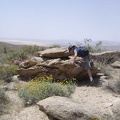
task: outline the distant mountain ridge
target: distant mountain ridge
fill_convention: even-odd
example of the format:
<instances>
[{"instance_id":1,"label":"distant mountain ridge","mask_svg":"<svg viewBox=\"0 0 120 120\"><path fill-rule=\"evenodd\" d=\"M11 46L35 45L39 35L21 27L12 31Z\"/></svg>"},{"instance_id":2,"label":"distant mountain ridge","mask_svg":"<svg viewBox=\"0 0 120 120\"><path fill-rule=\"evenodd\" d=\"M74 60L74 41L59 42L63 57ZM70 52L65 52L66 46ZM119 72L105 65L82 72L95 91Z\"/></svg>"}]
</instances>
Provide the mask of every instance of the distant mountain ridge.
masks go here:
<instances>
[{"instance_id":1,"label":"distant mountain ridge","mask_svg":"<svg viewBox=\"0 0 120 120\"><path fill-rule=\"evenodd\" d=\"M58 40L60 39L52 40L47 40L33 39L23 39L17 38L19 39L15 38L14 39L10 38L12 39L4 38L0 38L0 41L5 42L11 43L14 44L19 44L17 45L22 44L26 44L26 45L30 44L28 45L32 44L30 45L36 44L40 46L40 45L44 46L48 46L53 44L66 45L64 46L71 44L81 43L84 44L84 40ZM112 40L114 41L108 40L92 40L90 43L90 45L96 45L96 43L99 43L97 42L102 41L102 45L105 46L103 45L108 46L120 46L120 41L118 40Z\"/></svg>"},{"instance_id":2,"label":"distant mountain ridge","mask_svg":"<svg viewBox=\"0 0 120 120\"><path fill-rule=\"evenodd\" d=\"M61 40L63 41L58 40L60 41L55 40L57 41L51 41L50 43L50 40L44 41L30 41L26 40L28 41L23 40L25 41L21 40L14 40L10 39L12 40L0 40L0 49L4 47L5 46L6 46L16 49L20 49L25 45L31 45L46 46L58 45L62 46L67 47L71 44L75 44L76 46L76 43L80 43L78 44L82 43L83 46L84 44L84 40L79 40L81 41L75 40L77 41L72 41L66 40L68 41L64 40L65 41ZM102 43L102 48L108 50L115 50L120 51L120 41L115 40L114 42L112 41L107 40L103 40ZM100 40L96 41L94 41L90 42L91 47L92 46L95 46Z\"/></svg>"}]
</instances>

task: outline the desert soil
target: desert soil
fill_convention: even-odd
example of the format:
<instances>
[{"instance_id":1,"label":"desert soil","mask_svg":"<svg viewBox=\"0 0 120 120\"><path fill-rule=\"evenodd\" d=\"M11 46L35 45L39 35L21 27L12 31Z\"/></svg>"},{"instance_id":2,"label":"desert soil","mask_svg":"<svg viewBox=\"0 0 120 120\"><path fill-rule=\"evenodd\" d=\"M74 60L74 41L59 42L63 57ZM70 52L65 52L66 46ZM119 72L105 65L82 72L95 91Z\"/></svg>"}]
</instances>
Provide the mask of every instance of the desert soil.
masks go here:
<instances>
[{"instance_id":1,"label":"desert soil","mask_svg":"<svg viewBox=\"0 0 120 120\"><path fill-rule=\"evenodd\" d=\"M108 86L109 82L110 81L114 81L118 79L120 79L119 76L120 78L120 69L114 69L110 71L111 75L111 78L107 79L95 79L97 84L96 86L92 86L84 84L84 82L79 85L81 86L76 87L75 91L71 96L72 99L81 104L85 104L86 105L91 107L89 108L92 108L96 110L100 111L100 113L107 114L107 113L112 114L112 112L111 108L116 102L120 101L120 95L114 92L110 89L109 89L105 86ZM99 81L99 85L98 83Z\"/></svg>"}]
</instances>

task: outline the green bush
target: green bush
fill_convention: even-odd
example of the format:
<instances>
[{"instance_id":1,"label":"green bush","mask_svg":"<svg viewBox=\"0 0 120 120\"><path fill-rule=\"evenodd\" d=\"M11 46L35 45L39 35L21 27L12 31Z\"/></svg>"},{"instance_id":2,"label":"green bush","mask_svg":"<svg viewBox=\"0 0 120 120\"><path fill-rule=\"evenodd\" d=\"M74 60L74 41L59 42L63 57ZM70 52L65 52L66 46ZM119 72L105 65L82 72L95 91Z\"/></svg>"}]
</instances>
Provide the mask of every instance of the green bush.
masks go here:
<instances>
[{"instance_id":1,"label":"green bush","mask_svg":"<svg viewBox=\"0 0 120 120\"><path fill-rule=\"evenodd\" d=\"M23 47L19 50L11 50L13 49L9 50L8 50L7 54L2 54L1 57L0 62L3 63L10 63L14 60L16 59L20 60L24 60L28 58L30 56L32 56L36 54L36 52L41 51L45 49L45 47L40 47L35 45L33 46L25 46Z\"/></svg>"},{"instance_id":2,"label":"green bush","mask_svg":"<svg viewBox=\"0 0 120 120\"><path fill-rule=\"evenodd\" d=\"M38 101L46 98L52 96L64 96L69 97L70 94L74 91L75 87L75 79L73 80L74 79L69 79L70 82L69 83L66 79L66 83L64 80L64 82L60 81L62 82L52 82L54 81L52 77L45 77L41 78L37 78L32 80L27 83L17 91L19 91L19 96L23 98L24 99L26 103L30 100L31 101L34 103L38 102ZM74 81L73 83L70 81Z\"/></svg>"},{"instance_id":3,"label":"green bush","mask_svg":"<svg viewBox=\"0 0 120 120\"><path fill-rule=\"evenodd\" d=\"M5 81L10 82L13 75L17 74L16 71L18 68L19 67L15 65L12 65L8 66L0 66L0 79L4 79Z\"/></svg>"},{"instance_id":4,"label":"green bush","mask_svg":"<svg viewBox=\"0 0 120 120\"><path fill-rule=\"evenodd\" d=\"M38 46L34 45L35 46L24 46L22 49L22 50L24 53L34 55L36 52L44 50L46 48Z\"/></svg>"}]
</instances>

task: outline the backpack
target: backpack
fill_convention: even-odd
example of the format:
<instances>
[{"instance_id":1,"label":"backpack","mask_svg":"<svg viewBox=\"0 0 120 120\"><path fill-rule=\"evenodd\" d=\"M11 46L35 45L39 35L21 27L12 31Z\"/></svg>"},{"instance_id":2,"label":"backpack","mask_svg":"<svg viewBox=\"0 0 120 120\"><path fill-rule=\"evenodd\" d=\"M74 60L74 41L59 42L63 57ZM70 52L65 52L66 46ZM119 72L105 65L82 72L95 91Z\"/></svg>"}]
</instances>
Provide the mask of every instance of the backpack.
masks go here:
<instances>
[{"instance_id":1,"label":"backpack","mask_svg":"<svg viewBox=\"0 0 120 120\"><path fill-rule=\"evenodd\" d=\"M76 48L77 54L77 56L80 57L84 57L90 54L89 53L89 52L87 48L85 47L78 47Z\"/></svg>"}]
</instances>

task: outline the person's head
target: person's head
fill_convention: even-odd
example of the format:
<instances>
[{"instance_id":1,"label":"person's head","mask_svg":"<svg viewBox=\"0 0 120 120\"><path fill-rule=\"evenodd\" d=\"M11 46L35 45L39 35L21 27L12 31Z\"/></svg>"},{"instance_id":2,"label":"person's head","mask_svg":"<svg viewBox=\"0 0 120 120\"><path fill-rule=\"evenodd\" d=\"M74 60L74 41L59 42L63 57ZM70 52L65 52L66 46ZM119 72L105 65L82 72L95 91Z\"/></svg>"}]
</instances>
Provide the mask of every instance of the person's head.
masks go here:
<instances>
[{"instance_id":1,"label":"person's head","mask_svg":"<svg viewBox=\"0 0 120 120\"><path fill-rule=\"evenodd\" d=\"M68 48L69 52L73 52L76 47L75 45L70 45Z\"/></svg>"}]
</instances>

